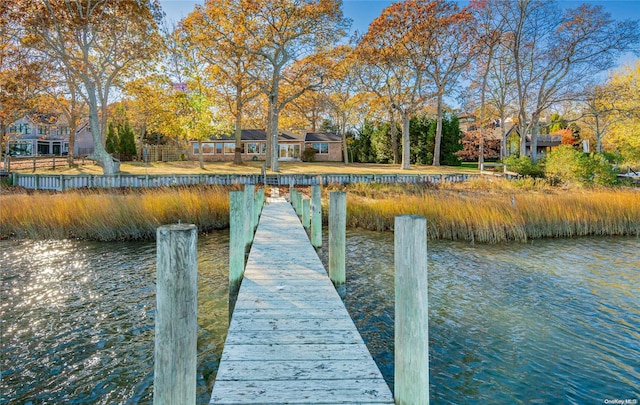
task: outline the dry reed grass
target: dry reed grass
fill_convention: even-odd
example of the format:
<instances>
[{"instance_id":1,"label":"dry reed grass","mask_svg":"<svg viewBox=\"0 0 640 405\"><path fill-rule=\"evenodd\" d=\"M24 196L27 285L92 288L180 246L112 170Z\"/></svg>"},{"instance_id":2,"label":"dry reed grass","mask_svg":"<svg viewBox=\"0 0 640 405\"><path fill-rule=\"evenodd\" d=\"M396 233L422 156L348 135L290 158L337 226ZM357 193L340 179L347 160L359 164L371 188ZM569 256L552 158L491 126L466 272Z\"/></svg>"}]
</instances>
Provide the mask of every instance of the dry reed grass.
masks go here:
<instances>
[{"instance_id":1,"label":"dry reed grass","mask_svg":"<svg viewBox=\"0 0 640 405\"><path fill-rule=\"evenodd\" d=\"M154 239L157 226L180 222L196 224L201 231L227 227L229 210L228 187L180 187L127 192L101 191L73 191L62 193L48 193L10 194L0 195L1 202L0 215L0 238L10 237L40 239L52 238L56 239L73 238L104 241L119 240Z\"/></svg>"},{"instance_id":2,"label":"dry reed grass","mask_svg":"<svg viewBox=\"0 0 640 405\"><path fill-rule=\"evenodd\" d=\"M535 181L515 182L478 180L465 183L450 183L442 185L367 184L325 187L325 200L329 201L326 193L335 190L347 190L347 227L383 231L392 230L395 216L406 214L424 215L427 219L429 237L435 239L464 240L487 243L499 243L504 241L596 235L640 235L640 191L636 189L557 189ZM105 241L112 240L154 239L157 226L175 222L195 223L201 231L228 227L230 187L187 187L123 191L74 191L56 193L0 194L0 238L10 237L40 239L49 238L76 238ZM325 222L328 209L324 206Z\"/></svg>"},{"instance_id":3,"label":"dry reed grass","mask_svg":"<svg viewBox=\"0 0 640 405\"><path fill-rule=\"evenodd\" d=\"M627 235L640 236L640 192L636 189L619 189L571 190L555 189L539 184L529 184L519 185L508 182L494 182L490 185L475 183L446 185L437 187L392 185L377 185L370 187L355 185L344 187L348 191L347 226L380 231L393 230L394 219L396 215L413 214L425 216L428 222L428 236L433 239L467 240L472 242L495 243L514 240L523 242L529 239L571 237L594 235Z\"/></svg>"}]
</instances>

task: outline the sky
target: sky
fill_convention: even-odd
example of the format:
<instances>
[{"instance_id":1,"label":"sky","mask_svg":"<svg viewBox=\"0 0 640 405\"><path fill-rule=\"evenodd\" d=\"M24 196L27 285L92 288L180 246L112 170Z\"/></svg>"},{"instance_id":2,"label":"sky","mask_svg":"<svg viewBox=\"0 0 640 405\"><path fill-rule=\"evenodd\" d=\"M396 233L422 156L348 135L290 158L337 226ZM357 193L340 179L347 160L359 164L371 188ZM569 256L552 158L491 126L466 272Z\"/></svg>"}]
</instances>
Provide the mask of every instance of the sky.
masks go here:
<instances>
[{"instance_id":1,"label":"sky","mask_svg":"<svg viewBox=\"0 0 640 405\"><path fill-rule=\"evenodd\" d=\"M381 13L382 10L393 2L389 0L343 0L343 9L345 16L353 20L353 29L365 32L370 22ZM559 3L567 7L575 7L584 3L601 5L616 19L640 19L640 0L560 0ZM170 20L177 21L184 17L193 10L195 4L204 4L204 0L159 0L162 6Z\"/></svg>"},{"instance_id":2,"label":"sky","mask_svg":"<svg viewBox=\"0 0 640 405\"><path fill-rule=\"evenodd\" d=\"M365 33L371 21L381 14L382 10L395 1L389 0L343 0L343 12L346 17L352 19L352 32L356 30L361 33ZM640 20L640 0L559 0L560 4L568 8L574 8L585 3L595 5L601 5L615 20L627 20L629 19ZM204 0L160 0L162 7L166 14L169 21L176 22L185 17L193 10L196 4L204 4ZM618 65L630 63L637 58L631 54L627 54L620 59ZM467 3L464 0L459 3Z\"/></svg>"}]
</instances>

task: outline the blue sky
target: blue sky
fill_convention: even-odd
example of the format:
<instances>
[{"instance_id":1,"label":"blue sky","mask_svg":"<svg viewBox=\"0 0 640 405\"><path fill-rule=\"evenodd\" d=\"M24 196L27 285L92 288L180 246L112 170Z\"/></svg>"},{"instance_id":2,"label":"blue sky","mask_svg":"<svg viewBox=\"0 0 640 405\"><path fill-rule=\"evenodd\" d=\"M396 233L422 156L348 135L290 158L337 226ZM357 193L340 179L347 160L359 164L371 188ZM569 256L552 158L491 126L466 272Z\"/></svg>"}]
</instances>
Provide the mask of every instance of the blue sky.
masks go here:
<instances>
[{"instance_id":1,"label":"blue sky","mask_svg":"<svg viewBox=\"0 0 640 405\"><path fill-rule=\"evenodd\" d=\"M378 16L379 16L383 9L394 2L389 0L343 0L343 10L346 17L352 19L352 31L357 30L362 33L367 31L369 23ZM631 19L640 20L640 0L559 0L560 4L568 8L573 8L585 3L597 5L602 5L604 9L610 13L614 19L623 20ZM159 0L167 16L168 20L176 22L190 13L196 4L204 4L204 0ZM628 54L620 60L620 64L625 64L637 59L632 54ZM460 3L466 3L466 1L460 1Z\"/></svg>"},{"instance_id":2,"label":"blue sky","mask_svg":"<svg viewBox=\"0 0 640 405\"><path fill-rule=\"evenodd\" d=\"M380 14L382 10L393 2L388 0L343 0L343 9L346 16L352 19L354 28L363 31L367 29L369 23ZM560 0L560 3L568 7L575 7L583 3L596 4L601 5L617 19L640 19L640 0L588 0L584 1L570 0ZM177 21L193 10L195 4L203 4L205 0L160 0L162 6L169 18Z\"/></svg>"}]
</instances>

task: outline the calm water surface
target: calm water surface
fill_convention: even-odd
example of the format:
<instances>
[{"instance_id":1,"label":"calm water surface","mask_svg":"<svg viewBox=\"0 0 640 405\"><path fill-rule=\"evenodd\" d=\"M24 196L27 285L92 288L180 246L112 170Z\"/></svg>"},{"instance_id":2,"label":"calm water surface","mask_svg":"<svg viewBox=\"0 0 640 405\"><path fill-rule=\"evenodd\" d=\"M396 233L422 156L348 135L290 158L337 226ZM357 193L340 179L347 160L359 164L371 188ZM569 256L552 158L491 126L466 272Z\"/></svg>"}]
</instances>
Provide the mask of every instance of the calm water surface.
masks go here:
<instances>
[{"instance_id":1,"label":"calm water surface","mask_svg":"<svg viewBox=\"0 0 640 405\"><path fill-rule=\"evenodd\" d=\"M436 404L547 403L603 404L605 399L640 399L640 257L640 238L585 238L581 239L537 241L529 244L478 245L456 242L429 242L430 358L431 401ZM0 241L1 279L0 403L143 404L152 402L155 287L155 243L101 243L70 241ZM393 234L349 231L347 237L348 289L347 306L389 384L393 386ZM227 231L199 237L199 282L198 403L207 403L223 345L227 324Z\"/></svg>"}]
</instances>

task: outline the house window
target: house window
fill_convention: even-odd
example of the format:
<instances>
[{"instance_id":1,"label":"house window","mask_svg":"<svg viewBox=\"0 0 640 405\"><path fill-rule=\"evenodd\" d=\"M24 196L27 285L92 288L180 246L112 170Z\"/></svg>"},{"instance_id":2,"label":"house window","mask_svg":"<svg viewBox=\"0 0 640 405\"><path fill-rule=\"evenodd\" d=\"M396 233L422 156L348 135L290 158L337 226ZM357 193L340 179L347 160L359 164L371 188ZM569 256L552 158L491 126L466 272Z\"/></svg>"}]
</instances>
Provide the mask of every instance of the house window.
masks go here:
<instances>
[{"instance_id":1,"label":"house window","mask_svg":"<svg viewBox=\"0 0 640 405\"><path fill-rule=\"evenodd\" d=\"M8 143L9 151L9 155L16 156L28 156L32 155L33 145L30 141L11 141Z\"/></svg>"},{"instance_id":2,"label":"house window","mask_svg":"<svg viewBox=\"0 0 640 405\"><path fill-rule=\"evenodd\" d=\"M214 152L214 143L206 142L208 143L202 143L202 151L203 155L206 154L213 154Z\"/></svg>"},{"instance_id":3,"label":"house window","mask_svg":"<svg viewBox=\"0 0 640 405\"><path fill-rule=\"evenodd\" d=\"M47 135L49 131L48 132L48 127L47 127L43 125L38 125L38 135Z\"/></svg>"},{"instance_id":4,"label":"house window","mask_svg":"<svg viewBox=\"0 0 640 405\"><path fill-rule=\"evenodd\" d=\"M318 152L318 154L328 154L329 152L329 148L328 143L314 143L313 145L312 143L312 148L317 150Z\"/></svg>"},{"instance_id":5,"label":"house window","mask_svg":"<svg viewBox=\"0 0 640 405\"><path fill-rule=\"evenodd\" d=\"M235 143L224 143L224 154L234 154L235 152Z\"/></svg>"},{"instance_id":6,"label":"house window","mask_svg":"<svg viewBox=\"0 0 640 405\"><path fill-rule=\"evenodd\" d=\"M259 144L257 143L247 143L246 146L246 153L249 154L259 154Z\"/></svg>"},{"instance_id":7,"label":"house window","mask_svg":"<svg viewBox=\"0 0 640 405\"><path fill-rule=\"evenodd\" d=\"M218 142L216 143L215 144L215 153L218 154L223 154L223 143L219 142Z\"/></svg>"},{"instance_id":8,"label":"house window","mask_svg":"<svg viewBox=\"0 0 640 405\"><path fill-rule=\"evenodd\" d=\"M202 154L213 154L214 143L202 143ZM199 154L199 147L198 143L193 143L193 153L195 154Z\"/></svg>"},{"instance_id":9,"label":"house window","mask_svg":"<svg viewBox=\"0 0 640 405\"><path fill-rule=\"evenodd\" d=\"M300 159L300 144L279 144L279 157L283 159Z\"/></svg>"},{"instance_id":10,"label":"house window","mask_svg":"<svg viewBox=\"0 0 640 405\"><path fill-rule=\"evenodd\" d=\"M267 146L266 142L262 142L264 143L261 143L261 153L263 154L267 154Z\"/></svg>"}]
</instances>

